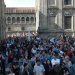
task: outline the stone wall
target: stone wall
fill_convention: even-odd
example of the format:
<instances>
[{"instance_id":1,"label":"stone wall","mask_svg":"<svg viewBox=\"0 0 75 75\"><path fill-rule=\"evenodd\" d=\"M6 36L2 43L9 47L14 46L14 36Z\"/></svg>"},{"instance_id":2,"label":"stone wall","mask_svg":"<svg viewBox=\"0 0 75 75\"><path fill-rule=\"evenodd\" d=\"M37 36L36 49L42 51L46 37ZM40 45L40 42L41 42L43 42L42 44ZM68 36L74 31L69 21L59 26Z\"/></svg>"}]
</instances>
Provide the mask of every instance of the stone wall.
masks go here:
<instances>
[{"instance_id":1,"label":"stone wall","mask_svg":"<svg viewBox=\"0 0 75 75\"><path fill-rule=\"evenodd\" d=\"M74 37L75 31L75 0L72 0L72 1L70 5L65 5L64 2L66 0L55 0L55 4L51 5L53 4L49 5L49 2L47 2L51 0L40 0L39 5L40 3L40 8L39 6L40 10L38 10L40 14L37 16L40 16L39 21L39 26L38 31L40 35L45 34L47 35L48 32L48 36L52 36L53 35L54 37L54 32L57 37L59 35L65 33L69 35L73 35ZM64 17L66 16L71 16L71 28L69 29L65 29L64 25L66 24L64 24L65 20ZM55 23L51 24L50 19L50 17L54 17L55 15ZM37 20L37 17L36 18Z\"/></svg>"},{"instance_id":2,"label":"stone wall","mask_svg":"<svg viewBox=\"0 0 75 75\"><path fill-rule=\"evenodd\" d=\"M13 34L17 33L21 33L28 32L30 30L32 32L36 32L36 19L35 8L6 8L6 14L5 12L6 20L6 35L10 35L8 34L13 33L11 34L15 33ZM13 19L12 21L13 16L15 18L15 22L13 24ZM18 23L17 18L21 19L20 20ZM10 18L11 21L7 21L10 20L7 18ZM18 11L20 12L17 12ZM23 19L22 20L22 18L23 18Z\"/></svg>"}]
</instances>

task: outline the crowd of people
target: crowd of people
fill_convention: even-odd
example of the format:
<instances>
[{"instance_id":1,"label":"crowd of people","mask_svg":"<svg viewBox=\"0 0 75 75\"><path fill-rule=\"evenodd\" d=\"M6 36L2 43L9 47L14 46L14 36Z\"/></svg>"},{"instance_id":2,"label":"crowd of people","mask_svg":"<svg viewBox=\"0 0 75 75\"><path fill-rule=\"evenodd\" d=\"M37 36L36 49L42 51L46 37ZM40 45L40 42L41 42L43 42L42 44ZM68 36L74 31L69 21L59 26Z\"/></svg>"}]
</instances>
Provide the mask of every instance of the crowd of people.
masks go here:
<instances>
[{"instance_id":1,"label":"crowd of people","mask_svg":"<svg viewBox=\"0 0 75 75\"><path fill-rule=\"evenodd\" d=\"M46 38L37 36L33 37L32 36L30 41L28 41L26 37L14 37L12 38L10 37L4 40L0 41L0 73L3 73L3 75L13 75L11 74L16 75L75 75L75 37L73 37L65 35L61 35L58 37ZM7 67L9 67L9 71L6 72L5 69Z\"/></svg>"}]
</instances>

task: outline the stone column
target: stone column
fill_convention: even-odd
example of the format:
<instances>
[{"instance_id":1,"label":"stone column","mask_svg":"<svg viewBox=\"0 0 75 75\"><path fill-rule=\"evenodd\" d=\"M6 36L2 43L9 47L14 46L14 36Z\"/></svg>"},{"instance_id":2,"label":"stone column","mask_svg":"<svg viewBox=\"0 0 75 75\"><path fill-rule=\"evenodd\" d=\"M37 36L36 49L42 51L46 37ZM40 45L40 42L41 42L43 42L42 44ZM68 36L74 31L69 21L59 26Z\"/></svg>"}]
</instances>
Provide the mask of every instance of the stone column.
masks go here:
<instances>
[{"instance_id":1,"label":"stone column","mask_svg":"<svg viewBox=\"0 0 75 75\"><path fill-rule=\"evenodd\" d=\"M74 23L73 21L74 25L74 32L75 30L75 8L74 11ZM74 0L73 4L74 2L74 9L75 7L75 0Z\"/></svg>"},{"instance_id":2,"label":"stone column","mask_svg":"<svg viewBox=\"0 0 75 75\"><path fill-rule=\"evenodd\" d=\"M63 1L61 0L59 0L59 7L58 18L59 16L58 21L58 27L59 25L58 29L62 29L63 27L63 18L62 11Z\"/></svg>"},{"instance_id":3,"label":"stone column","mask_svg":"<svg viewBox=\"0 0 75 75\"><path fill-rule=\"evenodd\" d=\"M75 36L75 10L74 8L73 19L73 36ZM74 7L75 9L75 0L73 0Z\"/></svg>"},{"instance_id":4,"label":"stone column","mask_svg":"<svg viewBox=\"0 0 75 75\"><path fill-rule=\"evenodd\" d=\"M36 2L35 6L37 7L35 7L36 15L36 33L38 31L39 25L39 18L40 6L40 1L42 0L36 0L35 4Z\"/></svg>"},{"instance_id":5,"label":"stone column","mask_svg":"<svg viewBox=\"0 0 75 75\"><path fill-rule=\"evenodd\" d=\"M5 7L4 0L0 0L0 40L6 39L5 38L5 26L6 28L5 24L6 26L5 21L5 17L4 13L5 11Z\"/></svg>"}]
</instances>

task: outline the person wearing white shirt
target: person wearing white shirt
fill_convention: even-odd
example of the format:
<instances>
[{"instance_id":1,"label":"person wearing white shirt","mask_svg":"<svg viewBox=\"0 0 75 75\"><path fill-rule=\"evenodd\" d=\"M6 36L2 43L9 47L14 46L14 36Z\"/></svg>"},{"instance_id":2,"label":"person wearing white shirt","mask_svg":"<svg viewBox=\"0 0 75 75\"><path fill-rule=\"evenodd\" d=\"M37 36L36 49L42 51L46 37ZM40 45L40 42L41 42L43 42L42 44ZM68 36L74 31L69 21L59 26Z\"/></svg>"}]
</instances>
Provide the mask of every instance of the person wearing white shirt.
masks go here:
<instances>
[{"instance_id":1,"label":"person wearing white shirt","mask_svg":"<svg viewBox=\"0 0 75 75\"><path fill-rule=\"evenodd\" d=\"M35 45L34 45L31 51L34 55L35 54L37 53L37 49Z\"/></svg>"},{"instance_id":2,"label":"person wearing white shirt","mask_svg":"<svg viewBox=\"0 0 75 75\"><path fill-rule=\"evenodd\" d=\"M43 50L44 50L43 46L41 45L39 45L38 50L42 51Z\"/></svg>"},{"instance_id":3,"label":"person wearing white shirt","mask_svg":"<svg viewBox=\"0 0 75 75\"><path fill-rule=\"evenodd\" d=\"M44 75L45 70L43 65L41 64L40 60L36 60L36 63L33 70L34 74L35 75Z\"/></svg>"},{"instance_id":4,"label":"person wearing white shirt","mask_svg":"<svg viewBox=\"0 0 75 75\"><path fill-rule=\"evenodd\" d=\"M53 56L53 59L51 61L52 66L56 65L56 64L60 65L60 59L56 58L56 56Z\"/></svg>"},{"instance_id":5,"label":"person wearing white shirt","mask_svg":"<svg viewBox=\"0 0 75 75\"><path fill-rule=\"evenodd\" d=\"M11 74L6 74L9 75L16 75L13 73L9 73Z\"/></svg>"}]
</instances>

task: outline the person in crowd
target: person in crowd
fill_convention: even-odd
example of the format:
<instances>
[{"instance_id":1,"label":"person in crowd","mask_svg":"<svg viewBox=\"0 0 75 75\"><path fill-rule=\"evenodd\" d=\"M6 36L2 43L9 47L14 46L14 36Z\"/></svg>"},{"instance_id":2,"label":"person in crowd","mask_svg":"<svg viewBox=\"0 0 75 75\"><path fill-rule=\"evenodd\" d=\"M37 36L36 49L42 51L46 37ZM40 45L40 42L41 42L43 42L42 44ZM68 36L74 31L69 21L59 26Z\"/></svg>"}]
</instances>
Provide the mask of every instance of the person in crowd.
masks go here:
<instances>
[{"instance_id":1,"label":"person in crowd","mask_svg":"<svg viewBox=\"0 0 75 75\"><path fill-rule=\"evenodd\" d=\"M53 47L52 51L58 53L59 51L59 49L57 48L58 47L53 45Z\"/></svg>"},{"instance_id":2,"label":"person in crowd","mask_svg":"<svg viewBox=\"0 0 75 75\"><path fill-rule=\"evenodd\" d=\"M2 59L4 55L5 56L5 63L4 59L2 64L5 65L3 64L7 65L6 66L6 68L10 66L11 63L12 65L12 69L13 67L12 71L16 74L19 74L18 71L19 73L22 68L22 71L20 75L21 75L25 68L29 71L30 75L32 72L32 75L35 75L33 74L38 75L36 74L42 75L46 75L47 71L49 75L49 73L52 75L59 75L61 71L62 67L63 69L62 63L64 62L69 72L74 74L74 67L73 67L75 63L75 44L74 46L75 41L75 37L68 36L66 35L65 37L64 33L62 36L56 37L52 37L52 38L50 37L46 38L41 36L42 37L38 36L32 36L30 41L29 42L26 36L24 37L12 37L12 38L10 37L4 40L1 40L0 43L0 52L1 50L2 54L0 54L1 57L2 55ZM26 62L31 68L28 68L23 66ZM14 59L16 58L18 59L13 61L13 59ZM5 68L4 66L3 70ZM20 57L23 56L22 58Z\"/></svg>"},{"instance_id":3,"label":"person in crowd","mask_svg":"<svg viewBox=\"0 0 75 75\"><path fill-rule=\"evenodd\" d=\"M44 63L47 59L46 56L46 52L43 56L43 59L42 57L41 61L43 65Z\"/></svg>"},{"instance_id":4,"label":"person in crowd","mask_svg":"<svg viewBox=\"0 0 75 75\"><path fill-rule=\"evenodd\" d=\"M75 51L73 51L72 56L72 61L74 64L75 60Z\"/></svg>"},{"instance_id":5,"label":"person in crowd","mask_svg":"<svg viewBox=\"0 0 75 75\"><path fill-rule=\"evenodd\" d=\"M28 69L29 67L27 63L24 63L24 69L22 75L31 75Z\"/></svg>"},{"instance_id":6,"label":"person in crowd","mask_svg":"<svg viewBox=\"0 0 75 75\"><path fill-rule=\"evenodd\" d=\"M36 58L34 54L32 54L31 63L32 67L34 67L36 60Z\"/></svg>"},{"instance_id":7,"label":"person in crowd","mask_svg":"<svg viewBox=\"0 0 75 75\"><path fill-rule=\"evenodd\" d=\"M40 59L36 59L36 63L33 70L34 74L35 75L44 75L45 73L45 71L44 67L41 63Z\"/></svg>"},{"instance_id":8,"label":"person in crowd","mask_svg":"<svg viewBox=\"0 0 75 75\"><path fill-rule=\"evenodd\" d=\"M67 67L66 68L66 64L63 62L62 61L61 68L60 75L71 75Z\"/></svg>"},{"instance_id":9,"label":"person in crowd","mask_svg":"<svg viewBox=\"0 0 75 75\"><path fill-rule=\"evenodd\" d=\"M46 75L46 74L49 75L51 74L52 75L56 74L55 73L49 60L47 60L44 62L45 74Z\"/></svg>"},{"instance_id":10,"label":"person in crowd","mask_svg":"<svg viewBox=\"0 0 75 75\"><path fill-rule=\"evenodd\" d=\"M5 75L5 58L3 54L2 53L1 51L0 54L0 74L3 73L1 74Z\"/></svg>"},{"instance_id":11,"label":"person in crowd","mask_svg":"<svg viewBox=\"0 0 75 75\"><path fill-rule=\"evenodd\" d=\"M21 70L21 74L23 72L24 68L24 63L27 63L26 59L23 55L22 60L23 58L23 63L20 70Z\"/></svg>"},{"instance_id":12,"label":"person in crowd","mask_svg":"<svg viewBox=\"0 0 75 75\"><path fill-rule=\"evenodd\" d=\"M8 49L6 48L5 56L6 64L7 66L8 64Z\"/></svg>"},{"instance_id":13,"label":"person in crowd","mask_svg":"<svg viewBox=\"0 0 75 75\"><path fill-rule=\"evenodd\" d=\"M51 61L52 59L52 53L47 52L46 59L47 57L47 60Z\"/></svg>"},{"instance_id":14,"label":"person in crowd","mask_svg":"<svg viewBox=\"0 0 75 75\"><path fill-rule=\"evenodd\" d=\"M20 65L19 67L18 61L15 57L14 60L12 64L13 69L13 73L15 73L15 75L19 75L20 69Z\"/></svg>"},{"instance_id":15,"label":"person in crowd","mask_svg":"<svg viewBox=\"0 0 75 75\"><path fill-rule=\"evenodd\" d=\"M37 51L37 49L35 45L34 45L31 51L32 53L36 55Z\"/></svg>"},{"instance_id":16,"label":"person in crowd","mask_svg":"<svg viewBox=\"0 0 75 75\"><path fill-rule=\"evenodd\" d=\"M57 65L57 64L60 65L60 59L56 57L58 56L54 55L51 61L52 66Z\"/></svg>"},{"instance_id":17,"label":"person in crowd","mask_svg":"<svg viewBox=\"0 0 75 75\"><path fill-rule=\"evenodd\" d=\"M30 42L28 46L27 45L28 55L28 59L31 59L31 54L32 44Z\"/></svg>"},{"instance_id":18,"label":"person in crowd","mask_svg":"<svg viewBox=\"0 0 75 75\"><path fill-rule=\"evenodd\" d=\"M19 62L20 69L21 74L22 72L22 66L23 62L23 58L22 55L19 59L18 64Z\"/></svg>"},{"instance_id":19,"label":"person in crowd","mask_svg":"<svg viewBox=\"0 0 75 75\"><path fill-rule=\"evenodd\" d=\"M72 65L72 63L68 55L67 57L66 55L64 63L66 64L66 66L70 72L70 69Z\"/></svg>"},{"instance_id":20,"label":"person in crowd","mask_svg":"<svg viewBox=\"0 0 75 75\"><path fill-rule=\"evenodd\" d=\"M75 75L75 61L74 64L70 67L71 75Z\"/></svg>"},{"instance_id":21,"label":"person in crowd","mask_svg":"<svg viewBox=\"0 0 75 75\"><path fill-rule=\"evenodd\" d=\"M72 62L70 61L69 56L66 56L65 59L65 61L64 61L66 65L66 67L71 67L72 66Z\"/></svg>"},{"instance_id":22,"label":"person in crowd","mask_svg":"<svg viewBox=\"0 0 75 75\"><path fill-rule=\"evenodd\" d=\"M44 49L42 45L39 45L38 48L38 50L43 51L41 50L45 50Z\"/></svg>"},{"instance_id":23,"label":"person in crowd","mask_svg":"<svg viewBox=\"0 0 75 75\"><path fill-rule=\"evenodd\" d=\"M10 50L8 54L8 62L11 63L13 59L13 54L11 50Z\"/></svg>"}]
</instances>

